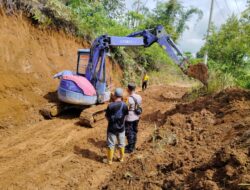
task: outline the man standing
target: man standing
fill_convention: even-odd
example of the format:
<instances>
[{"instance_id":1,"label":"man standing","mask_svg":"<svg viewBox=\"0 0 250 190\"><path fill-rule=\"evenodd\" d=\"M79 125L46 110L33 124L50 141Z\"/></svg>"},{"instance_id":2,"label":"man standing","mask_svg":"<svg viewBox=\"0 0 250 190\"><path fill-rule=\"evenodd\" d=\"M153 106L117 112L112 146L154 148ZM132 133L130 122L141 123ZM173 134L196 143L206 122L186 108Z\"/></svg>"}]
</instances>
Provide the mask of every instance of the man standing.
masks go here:
<instances>
[{"instance_id":1,"label":"man standing","mask_svg":"<svg viewBox=\"0 0 250 190\"><path fill-rule=\"evenodd\" d=\"M137 104L138 105L140 106L142 102L142 100L141 96L135 93L136 85L132 83L130 83L128 84L128 88L127 90L129 95L127 105L128 103L128 108L129 110L127 118L126 116L125 127L126 135L128 143L128 144L125 149L126 154L127 153L131 153L134 151L136 144L137 139L138 125L140 117L136 111Z\"/></svg>"},{"instance_id":2,"label":"man standing","mask_svg":"<svg viewBox=\"0 0 250 190\"><path fill-rule=\"evenodd\" d=\"M148 83L149 77L145 71L142 81L142 91L146 90Z\"/></svg>"},{"instance_id":3,"label":"man standing","mask_svg":"<svg viewBox=\"0 0 250 190\"><path fill-rule=\"evenodd\" d=\"M108 119L107 140L108 151L107 154L107 162L108 164L112 164L115 147L115 144L118 138L118 145L120 153L120 162L123 162L124 158L125 144L125 116L128 115L128 108L126 104L122 101L123 91L121 88L116 88L115 91L114 102L110 103L107 108L106 113L106 118Z\"/></svg>"}]
</instances>

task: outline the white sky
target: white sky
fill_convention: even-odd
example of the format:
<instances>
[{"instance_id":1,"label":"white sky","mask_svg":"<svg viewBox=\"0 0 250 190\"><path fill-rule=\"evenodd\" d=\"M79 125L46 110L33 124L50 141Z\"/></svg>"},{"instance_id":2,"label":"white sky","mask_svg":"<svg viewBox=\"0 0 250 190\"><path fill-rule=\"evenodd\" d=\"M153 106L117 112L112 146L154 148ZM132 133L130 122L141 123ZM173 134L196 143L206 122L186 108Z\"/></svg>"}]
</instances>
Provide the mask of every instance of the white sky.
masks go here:
<instances>
[{"instance_id":1,"label":"white sky","mask_svg":"<svg viewBox=\"0 0 250 190\"><path fill-rule=\"evenodd\" d=\"M186 30L178 42L179 47L184 51L189 51L193 53L196 53L204 43L204 39L206 32L208 24L209 12L210 8L211 0L180 0L185 7L197 7L203 11L203 18L197 22L197 17L195 16L188 22L189 30ZM247 0L214 0L214 10L212 20L216 27L220 27L220 25L224 23L228 17L232 14L240 15L240 11L241 12L246 9L246 4ZM157 0L142 0L151 10L155 7ZM125 0L128 9L130 9L132 4L135 0ZM164 0L162 1L168 1Z\"/></svg>"}]
</instances>

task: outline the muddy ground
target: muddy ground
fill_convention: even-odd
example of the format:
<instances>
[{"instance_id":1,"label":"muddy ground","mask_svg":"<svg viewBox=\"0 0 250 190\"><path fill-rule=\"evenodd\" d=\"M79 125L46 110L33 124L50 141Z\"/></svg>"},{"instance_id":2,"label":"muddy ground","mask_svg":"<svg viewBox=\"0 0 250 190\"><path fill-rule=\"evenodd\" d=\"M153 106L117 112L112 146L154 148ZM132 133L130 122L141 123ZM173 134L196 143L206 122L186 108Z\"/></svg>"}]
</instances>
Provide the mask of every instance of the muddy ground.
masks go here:
<instances>
[{"instance_id":1,"label":"muddy ground","mask_svg":"<svg viewBox=\"0 0 250 190\"><path fill-rule=\"evenodd\" d=\"M96 128L86 128L78 125L77 113L65 115L64 117L48 120L44 120L28 127L23 127L18 130L10 128L6 130L6 136L0 140L0 186L4 189L71 189L96 189L110 177L117 169L121 164L116 162L111 166L103 164L102 161L106 154L106 145L105 141L107 124L104 120L100 122ZM167 89L177 98L183 96L187 89L182 87L171 87L161 86L159 87L154 87L142 94L144 101L144 116L140 123L140 127L138 147L140 147L152 134L154 130L154 122L149 121L147 115L153 113L157 109L172 109L176 103L171 101L167 102L158 99L163 93L162 88ZM125 160L130 159L128 155ZM126 162L121 165L126 166Z\"/></svg>"},{"instance_id":2,"label":"muddy ground","mask_svg":"<svg viewBox=\"0 0 250 190\"><path fill-rule=\"evenodd\" d=\"M0 140L0 186L4 189L209 189L246 189L250 181L249 176L250 105L250 92L237 89L231 89L212 96L204 97L190 103L185 103L183 97L189 88L184 87L160 86L154 86L141 94L144 100L144 113L139 128L139 140L136 152L131 155L127 155L124 163L115 162L112 166L101 163L106 154L105 136L106 132L106 121L99 122L96 128L88 128L78 125L77 113L69 113L60 118L49 120L44 120L28 127L23 126L15 130L11 128L5 130L7 135Z\"/></svg>"},{"instance_id":3,"label":"muddy ground","mask_svg":"<svg viewBox=\"0 0 250 190\"><path fill-rule=\"evenodd\" d=\"M152 136L140 147L136 153L129 157L127 163L118 167L117 172L111 176L109 181L100 186L101 189L164 189L168 190L183 189L206 190L229 189L233 190L240 189L249 189L250 175L250 92L238 89L228 89L212 96L208 96L202 97L190 103L177 103L172 110L164 106L160 107L161 111L157 111L148 115L147 118L155 122L156 127ZM158 99L167 104L174 100L163 95Z\"/></svg>"}]
</instances>

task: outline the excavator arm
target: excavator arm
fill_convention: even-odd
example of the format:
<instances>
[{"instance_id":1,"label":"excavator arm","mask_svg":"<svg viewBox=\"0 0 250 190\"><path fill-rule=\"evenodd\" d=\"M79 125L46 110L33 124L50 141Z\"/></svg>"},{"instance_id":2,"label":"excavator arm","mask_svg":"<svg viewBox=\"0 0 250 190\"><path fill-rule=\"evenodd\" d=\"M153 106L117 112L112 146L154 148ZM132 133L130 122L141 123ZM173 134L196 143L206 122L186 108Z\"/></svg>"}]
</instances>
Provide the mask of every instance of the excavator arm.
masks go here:
<instances>
[{"instance_id":1,"label":"excavator arm","mask_svg":"<svg viewBox=\"0 0 250 190\"><path fill-rule=\"evenodd\" d=\"M202 69L196 69L194 73L189 74L190 72L185 69L184 64L187 63L187 60L180 49L177 46L168 34L164 30L163 26L160 25L153 29L149 29L135 32L125 37L103 35L97 38L93 43L90 52L90 56L85 75L87 79L91 82L96 89L98 94L103 94L105 90L106 86L106 78L105 69L106 65L105 58L111 47L123 46L124 47L138 46L142 46L146 48L151 46L152 44L157 43L160 45L171 58L181 69L184 73L195 78L199 80L205 84L204 80L200 80L202 73L198 72L204 72L204 68ZM207 71L206 67L204 64L205 70L206 73ZM195 76L198 74L200 76Z\"/></svg>"}]
</instances>

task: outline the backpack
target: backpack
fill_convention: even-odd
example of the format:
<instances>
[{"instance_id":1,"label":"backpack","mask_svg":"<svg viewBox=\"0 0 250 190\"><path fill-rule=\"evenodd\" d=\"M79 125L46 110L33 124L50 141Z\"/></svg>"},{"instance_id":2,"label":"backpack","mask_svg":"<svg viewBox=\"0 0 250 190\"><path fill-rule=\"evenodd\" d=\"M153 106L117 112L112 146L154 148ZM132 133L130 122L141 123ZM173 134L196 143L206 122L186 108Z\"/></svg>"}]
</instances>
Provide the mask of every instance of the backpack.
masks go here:
<instances>
[{"instance_id":1,"label":"backpack","mask_svg":"<svg viewBox=\"0 0 250 190\"><path fill-rule=\"evenodd\" d=\"M120 108L115 114L110 117L112 118L110 118L114 129L117 130L119 130L123 128L124 126L124 115L123 110L124 104L123 102Z\"/></svg>"},{"instance_id":2,"label":"backpack","mask_svg":"<svg viewBox=\"0 0 250 190\"><path fill-rule=\"evenodd\" d=\"M141 115L143 110L142 109L140 105L138 103L135 97L131 96L129 97L132 97L133 101L134 99L135 104L134 113L139 116L140 115Z\"/></svg>"}]
</instances>

